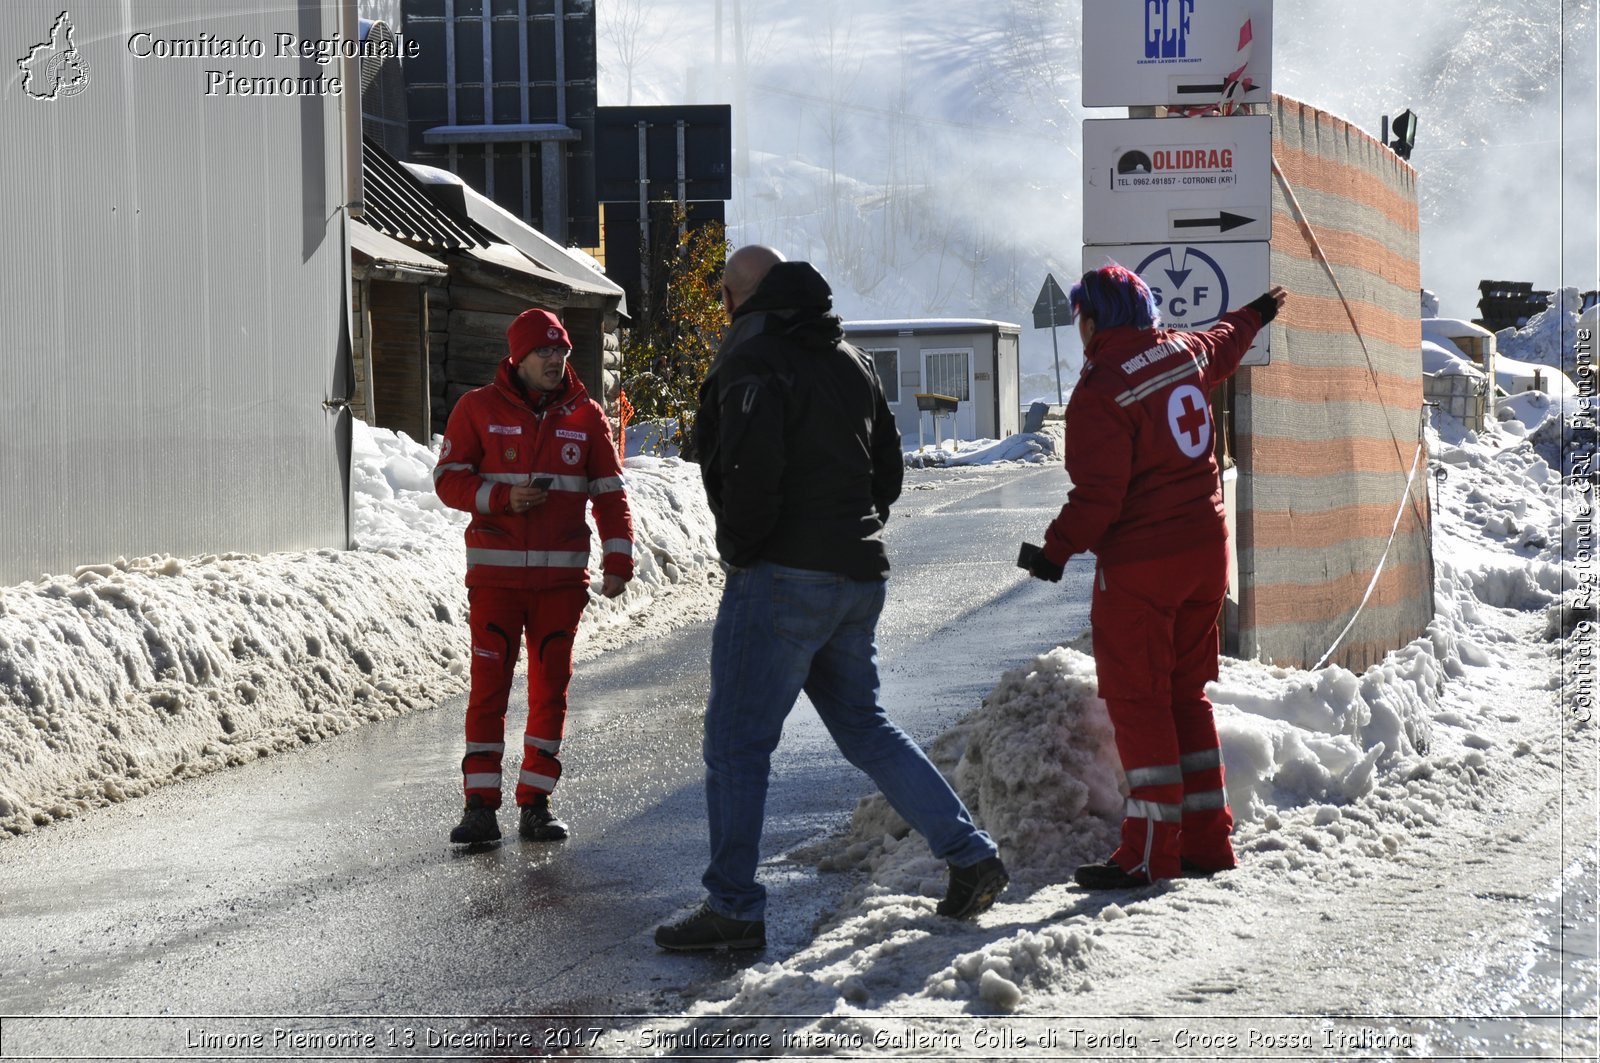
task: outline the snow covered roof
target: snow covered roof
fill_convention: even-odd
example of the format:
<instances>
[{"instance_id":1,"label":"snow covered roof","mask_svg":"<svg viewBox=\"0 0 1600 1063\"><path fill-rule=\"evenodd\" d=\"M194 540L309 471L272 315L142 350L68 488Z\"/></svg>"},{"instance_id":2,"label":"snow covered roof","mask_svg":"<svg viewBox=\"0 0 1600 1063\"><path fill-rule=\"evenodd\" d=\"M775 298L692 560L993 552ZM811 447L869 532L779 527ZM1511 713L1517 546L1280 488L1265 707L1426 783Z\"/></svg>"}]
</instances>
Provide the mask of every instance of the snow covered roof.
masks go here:
<instances>
[{"instance_id":1,"label":"snow covered roof","mask_svg":"<svg viewBox=\"0 0 1600 1063\"><path fill-rule=\"evenodd\" d=\"M1463 375L1481 377L1485 375L1452 344L1447 346L1425 338L1422 343L1423 372L1428 375Z\"/></svg>"},{"instance_id":2,"label":"snow covered roof","mask_svg":"<svg viewBox=\"0 0 1600 1063\"><path fill-rule=\"evenodd\" d=\"M1469 321L1451 318L1422 318L1422 326L1424 334L1435 333L1447 336L1474 336L1492 338L1495 334L1486 328Z\"/></svg>"},{"instance_id":3,"label":"snow covered roof","mask_svg":"<svg viewBox=\"0 0 1600 1063\"><path fill-rule=\"evenodd\" d=\"M1020 326L1014 323L987 319L937 318L901 319L848 321L843 324L846 334L891 333L919 335L930 333L970 331L998 331L1020 333Z\"/></svg>"},{"instance_id":4,"label":"snow covered roof","mask_svg":"<svg viewBox=\"0 0 1600 1063\"><path fill-rule=\"evenodd\" d=\"M444 263L410 246L381 233L359 220L353 220L351 226L351 240L353 249L379 265L391 265L401 267L413 272L433 274L443 274L448 271Z\"/></svg>"},{"instance_id":5,"label":"snow covered roof","mask_svg":"<svg viewBox=\"0 0 1600 1063\"><path fill-rule=\"evenodd\" d=\"M520 252L548 272L556 274L577 290L592 294L623 298L623 289L596 270L593 258L585 254L580 258L472 187L455 174L435 167L407 162L402 164L417 180L430 185L456 187L463 198L462 205L468 218Z\"/></svg>"}]
</instances>

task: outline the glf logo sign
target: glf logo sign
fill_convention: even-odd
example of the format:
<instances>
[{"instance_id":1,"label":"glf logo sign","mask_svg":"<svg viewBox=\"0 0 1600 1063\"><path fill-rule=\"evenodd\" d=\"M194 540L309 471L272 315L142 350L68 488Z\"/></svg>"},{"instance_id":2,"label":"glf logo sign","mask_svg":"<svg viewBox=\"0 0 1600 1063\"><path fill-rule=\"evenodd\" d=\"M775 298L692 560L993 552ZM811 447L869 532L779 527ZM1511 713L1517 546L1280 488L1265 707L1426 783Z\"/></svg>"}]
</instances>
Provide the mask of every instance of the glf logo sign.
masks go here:
<instances>
[{"instance_id":1,"label":"glf logo sign","mask_svg":"<svg viewBox=\"0 0 1600 1063\"><path fill-rule=\"evenodd\" d=\"M1195 0L1145 0L1145 58L1150 59L1186 58L1188 36L1191 29L1191 20L1195 7Z\"/></svg>"}]
</instances>

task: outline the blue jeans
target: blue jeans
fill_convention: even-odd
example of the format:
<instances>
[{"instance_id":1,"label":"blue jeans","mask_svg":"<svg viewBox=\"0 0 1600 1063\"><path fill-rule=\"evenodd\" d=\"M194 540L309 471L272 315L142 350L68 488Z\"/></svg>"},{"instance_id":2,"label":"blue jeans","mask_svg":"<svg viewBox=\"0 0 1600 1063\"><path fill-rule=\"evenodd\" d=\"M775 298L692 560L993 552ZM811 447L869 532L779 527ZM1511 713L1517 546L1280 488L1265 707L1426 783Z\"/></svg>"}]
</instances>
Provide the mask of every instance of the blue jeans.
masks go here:
<instances>
[{"instance_id":1,"label":"blue jeans","mask_svg":"<svg viewBox=\"0 0 1600 1063\"><path fill-rule=\"evenodd\" d=\"M918 746L888 718L879 704L875 628L885 600L885 580L858 581L839 575L760 562L729 574L714 629L704 746L711 858L703 879L711 909L735 919L764 919L766 890L755 880L771 759L784 723L802 688L845 757L872 778L894 809L926 839L934 856L964 867L998 853L992 839L974 825L963 803Z\"/></svg>"}]
</instances>

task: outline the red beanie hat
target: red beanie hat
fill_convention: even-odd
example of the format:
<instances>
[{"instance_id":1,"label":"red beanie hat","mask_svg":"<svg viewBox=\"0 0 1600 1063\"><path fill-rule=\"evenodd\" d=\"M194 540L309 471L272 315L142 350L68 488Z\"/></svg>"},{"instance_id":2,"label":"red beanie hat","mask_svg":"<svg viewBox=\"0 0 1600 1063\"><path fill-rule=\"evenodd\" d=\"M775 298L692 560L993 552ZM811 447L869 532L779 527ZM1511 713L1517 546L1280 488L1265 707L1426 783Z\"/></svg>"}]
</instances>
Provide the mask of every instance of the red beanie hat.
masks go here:
<instances>
[{"instance_id":1,"label":"red beanie hat","mask_svg":"<svg viewBox=\"0 0 1600 1063\"><path fill-rule=\"evenodd\" d=\"M567 332L558 318L548 311L536 308L527 310L518 316L508 328L507 337L510 354L514 363L519 364L532 350L549 347L561 347L571 349L572 345Z\"/></svg>"}]
</instances>

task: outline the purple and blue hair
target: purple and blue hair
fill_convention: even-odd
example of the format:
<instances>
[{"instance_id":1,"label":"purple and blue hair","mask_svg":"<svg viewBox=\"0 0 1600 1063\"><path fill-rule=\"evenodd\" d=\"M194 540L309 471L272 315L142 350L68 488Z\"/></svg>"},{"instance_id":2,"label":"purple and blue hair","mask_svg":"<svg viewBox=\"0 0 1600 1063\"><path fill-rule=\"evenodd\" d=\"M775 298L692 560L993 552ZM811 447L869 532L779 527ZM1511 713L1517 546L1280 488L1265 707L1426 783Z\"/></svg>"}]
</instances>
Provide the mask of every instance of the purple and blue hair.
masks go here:
<instances>
[{"instance_id":1,"label":"purple and blue hair","mask_svg":"<svg viewBox=\"0 0 1600 1063\"><path fill-rule=\"evenodd\" d=\"M1068 298L1075 315L1086 315L1094 321L1097 330L1118 326L1130 326L1141 330L1159 326L1160 316L1153 295L1144 281L1131 271L1115 263L1086 273L1069 291Z\"/></svg>"}]
</instances>

